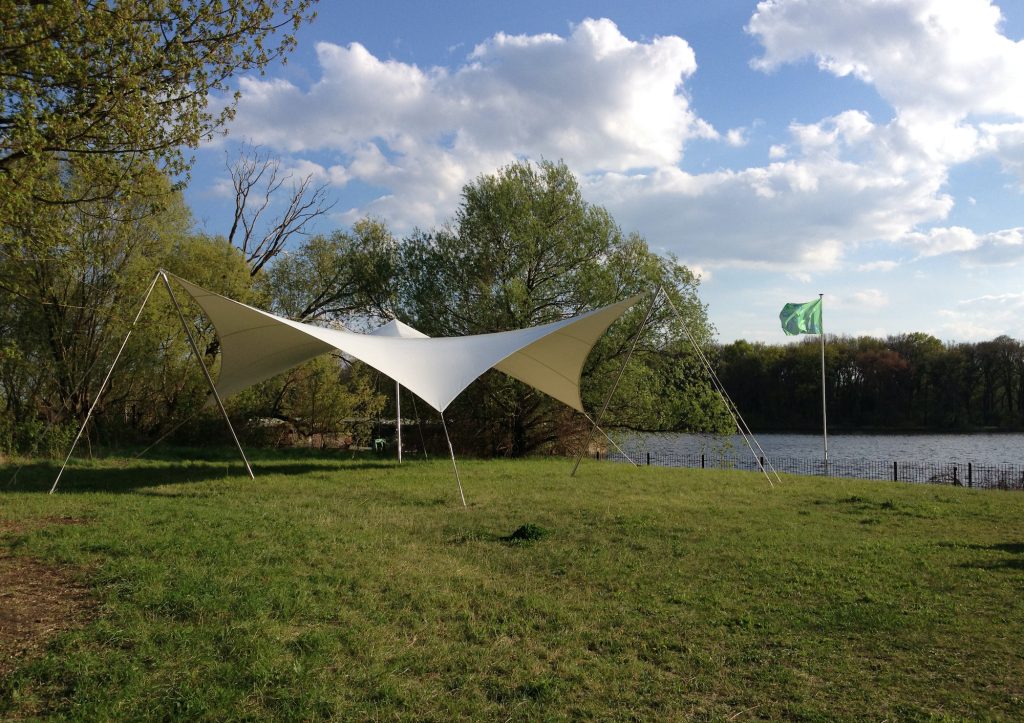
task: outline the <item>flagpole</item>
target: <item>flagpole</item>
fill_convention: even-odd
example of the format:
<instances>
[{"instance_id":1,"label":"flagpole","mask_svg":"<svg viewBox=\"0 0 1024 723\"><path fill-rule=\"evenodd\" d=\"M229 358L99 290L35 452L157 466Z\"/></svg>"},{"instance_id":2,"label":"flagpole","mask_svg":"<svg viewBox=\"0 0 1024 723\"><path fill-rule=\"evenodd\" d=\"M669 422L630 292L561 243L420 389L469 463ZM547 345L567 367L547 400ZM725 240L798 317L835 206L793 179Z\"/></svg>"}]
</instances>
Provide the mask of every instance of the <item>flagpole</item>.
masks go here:
<instances>
[{"instance_id":1,"label":"flagpole","mask_svg":"<svg viewBox=\"0 0 1024 723\"><path fill-rule=\"evenodd\" d=\"M822 389L823 429L824 461L824 474L828 475L828 449L827 426L826 384L825 369L825 337L823 319L823 293L819 293L819 307L821 315L821 367Z\"/></svg>"}]
</instances>

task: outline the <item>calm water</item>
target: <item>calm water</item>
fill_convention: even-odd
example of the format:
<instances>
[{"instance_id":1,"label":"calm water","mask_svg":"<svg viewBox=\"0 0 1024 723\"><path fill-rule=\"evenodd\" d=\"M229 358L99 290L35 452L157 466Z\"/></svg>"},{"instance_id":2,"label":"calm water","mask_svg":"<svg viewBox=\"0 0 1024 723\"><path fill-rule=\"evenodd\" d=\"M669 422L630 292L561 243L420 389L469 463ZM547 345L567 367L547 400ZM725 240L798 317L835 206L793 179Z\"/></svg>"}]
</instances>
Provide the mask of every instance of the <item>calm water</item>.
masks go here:
<instances>
[{"instance_id":1,"label":"calm water","mask_svg":"<svg viewBox=\"0 0 1024 723\"><path fill-rule=\"evenodd\" d=\"M968 463L991 465L1024 465L1024 434L968 434L874 435L829 435L829 458L834 461L877 460L894 460L903 462ZM661 454L672 453L716 454L723 450L736 454L750 455L739 436L723 437L675 434L652 434L648 435L621 435L616 441L626 440L629 449ZM821 436L798 434L759 434L755 436L769 458L820 459L823 453Z\"/></svg>"}]
</instances>

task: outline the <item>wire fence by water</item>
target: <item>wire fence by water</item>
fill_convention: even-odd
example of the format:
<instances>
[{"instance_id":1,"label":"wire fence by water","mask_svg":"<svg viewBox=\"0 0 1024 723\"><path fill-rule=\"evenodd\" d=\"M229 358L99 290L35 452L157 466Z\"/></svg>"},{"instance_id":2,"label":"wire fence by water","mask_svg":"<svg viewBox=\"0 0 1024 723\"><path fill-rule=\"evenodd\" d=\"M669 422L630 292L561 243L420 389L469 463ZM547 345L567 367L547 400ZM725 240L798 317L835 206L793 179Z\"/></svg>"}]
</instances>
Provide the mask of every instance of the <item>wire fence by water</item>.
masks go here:
<instances>
[{"instance_id":1,"label":"wire fence by water","mask_svg":"<svg viewBox=\"0 0 1024 723\"><path fill-rule=\"evenodd\" d=\"M778 472L801 475L882 480L924 484L939 484L977 488L1013 490L1024 490L1024 465L989 465L970 462L925 462L890 460L830 460L827 467L822 459L771 457L770 462ZM649 451L627 447L623 450L635 464L659 466L757 471L765 461L752 455L742 455L665 451ZM627 463L628 459L619 452L611 452L598 458Z\"/></svg>"}]
</instances>

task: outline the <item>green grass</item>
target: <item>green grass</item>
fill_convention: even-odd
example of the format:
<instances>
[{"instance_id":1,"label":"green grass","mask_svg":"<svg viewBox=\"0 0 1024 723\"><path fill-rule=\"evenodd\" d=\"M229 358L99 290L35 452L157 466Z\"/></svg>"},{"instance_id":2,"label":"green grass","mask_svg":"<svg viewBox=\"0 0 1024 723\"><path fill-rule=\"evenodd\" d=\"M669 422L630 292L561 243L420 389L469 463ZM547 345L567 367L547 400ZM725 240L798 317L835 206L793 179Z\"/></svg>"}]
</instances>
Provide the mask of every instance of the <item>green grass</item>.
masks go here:
<instances>
[{"instance_id":1,"label":"green grass","mask_svg":"<svg viewBox=\"0 0 1024 723\"><path fill-rule=\"evenodd\" d=\"M586 460L573 480L570 460L468 461L459 465L470 508L461 508L449 463L354 461L268 454L254 463L258 479L250 481L231 457L206 462L102 460L69 468L58 495L44 495L55 468L42 464L22 470L16 488L3 487L12 470L0 470L0 518L39 523L0 538L13 553L78 566L100 603L99 617L82 629L66 632L0 682L0 715L117 719L318 718L448 720L758 718L835 719L1022 718L1024 709L1024 493L793 477L774 489L753 473L628 467ZM86 525L46 524L60 515L86 519Z\"/></svg>"}]
</instances>

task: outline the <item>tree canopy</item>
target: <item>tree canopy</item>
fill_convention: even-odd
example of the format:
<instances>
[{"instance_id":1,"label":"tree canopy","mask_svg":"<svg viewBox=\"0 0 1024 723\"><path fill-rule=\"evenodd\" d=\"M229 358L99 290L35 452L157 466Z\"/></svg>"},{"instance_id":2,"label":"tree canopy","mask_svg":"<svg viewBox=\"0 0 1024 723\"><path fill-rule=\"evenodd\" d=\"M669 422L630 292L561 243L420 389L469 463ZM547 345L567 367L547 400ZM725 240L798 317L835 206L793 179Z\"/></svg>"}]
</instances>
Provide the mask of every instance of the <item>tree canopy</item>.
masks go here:
<instances>
[{"instance_id":1,"label":"tree canopy","mask_svg":"<svg viewBox=\"0 0 1024 723\"><path fill-rule=\"evenodd\" d=\"M679 320L663 300L653 312L611 407L607 422L645 429L725 429L727 416L698 367L695 355L681 328L684 322L700 344L707 344L712 333L697 293L698 279L683 266L653 254L639 235L623 233L606 209L584 201L578 181L564 164L546 161L536 164L520 161L465 186L461 205L450 223L432 232L418 232L400 246L397 280L399 316L432 337L486 333L549 323L637 294L646 298L610 329L588 359L583 389L585 406L595 410L607 394L658 289L664 289L685 316ZM477 452L519 455L565 443L581 422L567 409L542 394L498 372L491 372L456 399L452 414Z\"/></svg>"},{"instance_id":2,"label":"tree canopy","mask_svg":"<svg viewBox=\"0 0 1024 723\"><path fill-rule=\"evenodd\" d=\"M259 71L294 48L294 30L312 16L310 9L316 0L113 0L55 0L48 2L0 0L3 31L0 35L0 177L0 217L22 207L24 202L65 203L108 196L131 185L137 171L149 162L173 176L185 172L191 164L187 152L222 126L233 115L234 101L226 97L222 106L210 105L210 93L227 89L227 80L241 71ZM39 168L52 160L88 166L91 184L69 197L67 185L47 183Z\"/></svg>"}]
</instances>

